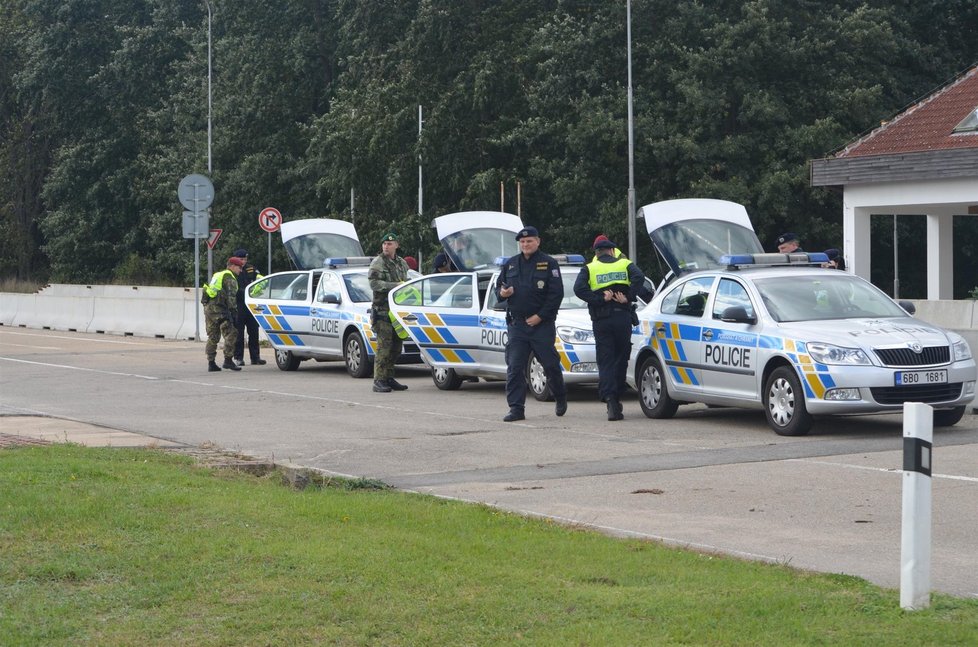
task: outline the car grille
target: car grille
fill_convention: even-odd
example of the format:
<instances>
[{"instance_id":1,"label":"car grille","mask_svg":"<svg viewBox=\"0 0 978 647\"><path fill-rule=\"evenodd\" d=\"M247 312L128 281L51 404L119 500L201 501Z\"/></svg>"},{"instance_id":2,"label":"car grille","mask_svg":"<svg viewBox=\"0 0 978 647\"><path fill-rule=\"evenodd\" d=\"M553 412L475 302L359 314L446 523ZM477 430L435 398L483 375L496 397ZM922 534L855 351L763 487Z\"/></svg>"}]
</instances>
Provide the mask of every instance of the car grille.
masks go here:
<instances>
[{"instance_id":1,"label":"car grille","mask_svg":"<svg viewBox=\"0 0 978 647\"><path fill-rule=\"evenodd\" d=\"M950 358L949 346L924 347L921 353L917 353L908 348L877 348L873 350L885 366L897 367L912 366L928 366L948 363Z\"/></svg>"},{"instance_id":2,"label":"car grille","mask_svg":"<svg viewBox=\"0 0 978 647\"><path fill-rule=\"evenodd\" d=\"M957 399L961 395L962 383L941 384L906 386L882 387L870 388L871 394L877 403L887 405L894 405L906 402L939 403Z\"/></svg>"}]
</instances>

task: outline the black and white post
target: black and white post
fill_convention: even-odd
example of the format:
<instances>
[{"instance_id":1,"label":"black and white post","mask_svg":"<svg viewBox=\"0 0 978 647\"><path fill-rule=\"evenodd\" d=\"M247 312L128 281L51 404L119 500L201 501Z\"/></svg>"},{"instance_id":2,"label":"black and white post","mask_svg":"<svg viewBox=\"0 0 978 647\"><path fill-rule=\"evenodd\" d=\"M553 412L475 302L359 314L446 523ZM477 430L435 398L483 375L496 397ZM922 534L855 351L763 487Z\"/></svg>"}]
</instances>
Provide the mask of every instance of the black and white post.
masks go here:
<instances>
[{"instance_id":1,"label":"black and white post","mask_svg":"<svg viewBox=\"0 0 978 647\"><path fill-rule=\"evenodd\" d=\"M904 423L902 529L900 602L901 608L913 610L927 608L930 604L931 537L932 531L932 462L933 410L931 406L922 403L908 402L904 404Z\"/></svg>"}]
</instances>

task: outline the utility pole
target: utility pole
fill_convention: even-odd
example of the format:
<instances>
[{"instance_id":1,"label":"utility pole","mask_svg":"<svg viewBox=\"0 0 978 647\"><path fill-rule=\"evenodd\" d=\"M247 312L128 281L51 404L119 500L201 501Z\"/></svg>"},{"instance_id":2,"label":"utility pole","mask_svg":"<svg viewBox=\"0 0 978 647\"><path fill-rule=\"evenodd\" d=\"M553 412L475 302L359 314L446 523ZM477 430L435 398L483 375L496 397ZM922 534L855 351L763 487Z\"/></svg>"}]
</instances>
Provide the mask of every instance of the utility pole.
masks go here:
<instances>
[{"instance_id":1,"label":"utility pole","mask_svg":"<svg viewBox=\"0 0 978 647\"><path fill-rule=\"evenodd\" d=\"M627 55L627 119L628 141L628 168L629 182L627 198L628 218L628 254L630 259L636 260L637 247L636 238L636 213L634 175L633 99L632 90L631 32L631 1L627 0L626 7Z\"/></svg>"},{"instance_id":2,"label":"utility pole","mask_svg":"<svg viewBox=\"0 0 978 647\"><path fill-rule=\"evenodd\" d=\"M211 27L212 23L212 9L210 0L205 0L208 13L207 42L208 92L207 145L207 164L208 178L213 182L212 171L212 31ZM209 281L213 273L213 252L211 246L208 244L207 259L207 276ZM209 216L208 222L212 222Z\"/></svg>"}]
</instances>

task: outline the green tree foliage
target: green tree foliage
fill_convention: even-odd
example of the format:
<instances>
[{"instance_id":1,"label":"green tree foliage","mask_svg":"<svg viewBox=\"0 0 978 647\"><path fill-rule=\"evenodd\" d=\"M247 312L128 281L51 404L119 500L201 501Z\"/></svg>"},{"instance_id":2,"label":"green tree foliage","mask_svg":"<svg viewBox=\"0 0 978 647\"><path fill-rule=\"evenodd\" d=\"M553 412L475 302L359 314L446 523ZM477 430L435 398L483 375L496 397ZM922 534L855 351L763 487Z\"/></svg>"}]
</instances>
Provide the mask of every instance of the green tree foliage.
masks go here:
<instances>
[{"instance_id":1,"label":"green tree foliage","mask_svg":"<svg viewBox=\"0 0 978 647\"><path fill-rule=\"evenodd\" d=\"M261 208L275 205L287 218L352 217L369 252L388 229L399 231L409 251L434 252L431 217L456 210L499 208L501 185L507 211L516 212L518 183L521 216L544 230L547 250L584 250L599 231L625 244L627 179L625 3L578 0L213 0L213 171L216 194L211 224L224 230L218 256L244 245L262 267L266 237L255 221ZM633 0L632 27L636 205L677 197L716 197L744 202L765 244L785 228L802 233L810 249L840 245L840 196L808 185L808 160L828 154L978 60L978 46L968 27L978 22L978 6L965 0L924 0L914 3L844 0L678 2ZM207 173L207 7L204 0L7 0L0 10L0 273L34 280L191 282L193 242L183 239L175 185L186 173ZM418 160L423 166L424 211L418 215ZM276 240L271 264L281 270L287 262ZM652 248L639 236L640 261L648 267ZM424 106L424 130L418 134L418 105Z\"/></svg>"}]
</instances>

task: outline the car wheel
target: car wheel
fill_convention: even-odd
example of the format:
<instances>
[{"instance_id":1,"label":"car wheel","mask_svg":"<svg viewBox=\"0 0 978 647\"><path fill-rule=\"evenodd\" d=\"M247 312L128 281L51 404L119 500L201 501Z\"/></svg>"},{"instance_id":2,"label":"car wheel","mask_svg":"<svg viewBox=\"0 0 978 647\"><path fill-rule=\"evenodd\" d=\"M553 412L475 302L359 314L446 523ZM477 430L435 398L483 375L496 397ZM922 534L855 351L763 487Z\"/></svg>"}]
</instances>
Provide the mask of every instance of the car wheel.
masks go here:
<instances>
[{"instance_id":1,"label":"car wheel","mask_svg":"<svg viewBox=\"0 0 978 647\"><path fill-rule=\"evenodd\" d=\"M965 405L951 409L941 410L935 410L933 413L933 425L936 427L947 427L952 426L961 420L966 410Z\"/></svg>"},{"instance_id":2,"label":"car wheel","mask_svg":"<svg viewBox=\"0 0 978 647\"><path fill-rule=\"evenodd\" d=\"M526 374L529 387L536 400L541 401L553 401L553 395L550 390L544 368L535 355L531 354L527 366Z\"/></svg>"},{"instance_id":3,"label":"car wheel","mask_svg":"<svg viewBox=\"0 0 978 647\"><path fill-rule=\"evenodd\" d=\"M301 361L301 360L290 351L275 349L275 360L278 368L283 371L296 371Z\"/></svg>"},{"instance_id":4,"label":"car wheel","mask_svg":"<svg viewBox=\"0 0 978 647\"><path fill-rule=\"evenodd\" d=\"M463 382L463 378L457 374L456 370L449 368L437 368L432 368L432 376L434 383L439 390L458 390Z\"/></svg>"},{"instance_id":5,"label":"car wheel","mask_svg":"<svg viewBox=\"0 0 978 647\"><path fill-rule=\"evenodd\" d=\"M642 363L636 382L641 408L647 417L655 419L663 419L673 417L678 409L678 403L669 396L666 381L666 377L656 356L650 355Z\"/></svg>"},{"instance_id":6,"label":"car wheel","mask_svg":"<svg viewBox=\"0 0 978 647\"><path fill-rule=\"evenodd\" d=\"M808 433L812 424L812 417L807 411L804 395L796 370L789 366L780 366L770 373L764 388L764 404L768 423L779 436L802 436Z\"/></svg>"},{"instance_id":7,"label":"car wheel","mask_svg":"<svg viewBox=\"0 0 978 647\"><path fill-rule=\"evenodd\" d=\"M345 339L343 347L343 354L348 374L352 377L357 378L364 378L373 374L373 363L366 351L366 347L362 337L358 332L351 332Z\"/></svg>"}]
</instances>

